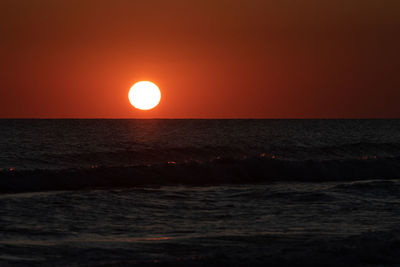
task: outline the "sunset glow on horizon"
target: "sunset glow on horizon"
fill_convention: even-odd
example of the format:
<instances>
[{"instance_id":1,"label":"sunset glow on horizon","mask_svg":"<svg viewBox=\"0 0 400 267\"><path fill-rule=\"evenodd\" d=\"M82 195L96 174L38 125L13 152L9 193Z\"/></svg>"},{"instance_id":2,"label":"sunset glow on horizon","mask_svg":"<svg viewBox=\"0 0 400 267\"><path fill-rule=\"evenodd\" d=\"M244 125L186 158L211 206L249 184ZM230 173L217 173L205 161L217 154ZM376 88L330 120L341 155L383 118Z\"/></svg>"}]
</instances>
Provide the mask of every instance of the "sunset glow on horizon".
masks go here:
<instances>
[{"instance_id":1,"label":"sunset glow on horizon","mask_svg":"<svg viewBox=\"0 0 400 267\"><path fill-rule=\"evenodd\" d=\"M385 1L362 0L348 1L331 1L309 0L304 2L245 0L220 1L206 0L202 1L162 0L147 1L65 0L16 1L5 0L0 2L0 33L4 40L0 44L0 117L5 118L343 118L400 117L398 102L400 98L399 54L400 2L391 0ZM143 113L127 103L127 91L134 81L154 80L161 89L168 91L168 100L163 98L162 105Z\"/></svg>"}]
</instances>

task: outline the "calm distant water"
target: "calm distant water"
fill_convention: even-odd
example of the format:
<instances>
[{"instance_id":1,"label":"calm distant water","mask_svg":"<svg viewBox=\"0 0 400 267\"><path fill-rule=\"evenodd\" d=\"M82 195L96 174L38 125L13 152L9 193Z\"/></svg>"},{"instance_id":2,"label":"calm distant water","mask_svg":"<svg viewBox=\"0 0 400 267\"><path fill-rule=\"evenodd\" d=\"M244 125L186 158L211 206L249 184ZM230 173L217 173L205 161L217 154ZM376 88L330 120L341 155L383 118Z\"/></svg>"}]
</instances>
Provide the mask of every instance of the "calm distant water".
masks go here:
<instances>
[{"instance_id":1,"label":"calm distant water","mask_svg":"<svg viewBox=\"0 0 400 267\"><path fill-rule=\"evenodd\" d=\"M46 265L69 266L146 264L189 265L298 265L305 264L395 266L400 265L400 120L0 120L0 265Z\"/></svg>"}]
</instances>

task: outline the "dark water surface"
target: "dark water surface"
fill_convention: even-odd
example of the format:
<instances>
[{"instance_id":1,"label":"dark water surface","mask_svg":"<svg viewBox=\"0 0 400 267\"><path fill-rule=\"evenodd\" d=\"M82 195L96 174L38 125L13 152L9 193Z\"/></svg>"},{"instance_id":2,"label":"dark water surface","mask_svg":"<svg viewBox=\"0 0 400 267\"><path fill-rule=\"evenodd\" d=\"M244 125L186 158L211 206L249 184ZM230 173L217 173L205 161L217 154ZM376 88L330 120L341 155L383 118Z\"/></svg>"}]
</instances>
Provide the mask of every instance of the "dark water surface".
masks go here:
<instances>
[{"instance_id":1,"label":"dark water surface","mask_svg":"<svg viewBox=\"0 0 400 267\"><path fill-rule=\"evenodd\" d=\"M400 120L0 120L0 169L13 168L18 170L49 169L88 168L93 165L104 166L126 166L162 163L169 161L182 162L192 160L209 161L219 157L238 159L265 154L265 157L283 160L301 161L310 160L350 160L368 158L386 159L400 156Z\"/></svg>"},{"instance_id":2,"label":"dark water surface","mask_svg":"<svg viewBox=\"0 0 400 267\"><path fill-rule=\"evenodd\" d=\"M210 265L249 266L270 264L293 266L306 264L319 265L400 266L400 174L399 170L400 142L400 121L396 120L0 120L0 221L0 266L82 266L105 265Z\"/></svg>"},{"instance_id":3,"label":"dark water surface","mask_svg":"<svg viewBox=\"0 0 400 267\"><path fill-rule=\"evenodd\" d=\"M0 263L7 263L12 266L28 264L81 266L105 264L178 264L235 265L284 265L319 264L336 266L341 264L352 265L380 264L397 266L400 262L400 181L372 180L359 182L305 183L277 183L266 185L213 186L201 187L168 186L156 188L138 188L134 189L35 193L4 195L0 196Z\"/></svg>"}]
</instances>

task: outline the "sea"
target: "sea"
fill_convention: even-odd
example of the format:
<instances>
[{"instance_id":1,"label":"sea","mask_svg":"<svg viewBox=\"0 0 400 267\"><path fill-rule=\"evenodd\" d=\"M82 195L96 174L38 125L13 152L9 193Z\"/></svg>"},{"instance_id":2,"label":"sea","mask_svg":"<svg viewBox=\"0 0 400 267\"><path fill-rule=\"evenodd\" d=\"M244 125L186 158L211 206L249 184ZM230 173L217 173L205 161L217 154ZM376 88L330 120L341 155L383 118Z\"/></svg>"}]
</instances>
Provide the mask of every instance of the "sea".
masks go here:
<instances>
[{"instance_id":1,"label":"sea","mask_svg":"<svg viewBox=\"0 0 400 267\"><path fill-rule=\"evenodd\" d=\"M373 119L357 120L331 120L181 119L109 119L1 119L0 124L0 266L291 266L400 266L400 120Z\"/></svg>"}]
</instances>

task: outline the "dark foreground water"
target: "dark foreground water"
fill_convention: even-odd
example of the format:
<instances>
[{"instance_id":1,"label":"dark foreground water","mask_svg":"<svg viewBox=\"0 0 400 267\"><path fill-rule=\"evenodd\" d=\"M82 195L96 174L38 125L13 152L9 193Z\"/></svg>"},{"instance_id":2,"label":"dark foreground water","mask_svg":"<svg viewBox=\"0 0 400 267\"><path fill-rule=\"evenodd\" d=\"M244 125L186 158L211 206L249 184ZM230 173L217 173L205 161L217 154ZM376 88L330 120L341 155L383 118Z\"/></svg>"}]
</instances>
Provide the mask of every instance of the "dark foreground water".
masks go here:
<instances>
[{"instance_id":1,"label":"dark foreground water","mask_svg":"<svg viewBox=\"0 0 400 267\"><path fill-rule=\"evenodd\" d=\"M209 265L213 266L296 265L319 265L400 266L400 121L394 120L0 120L0 242L0 266L83 266L106 265Z\"/></svg>"}]
</instances>

